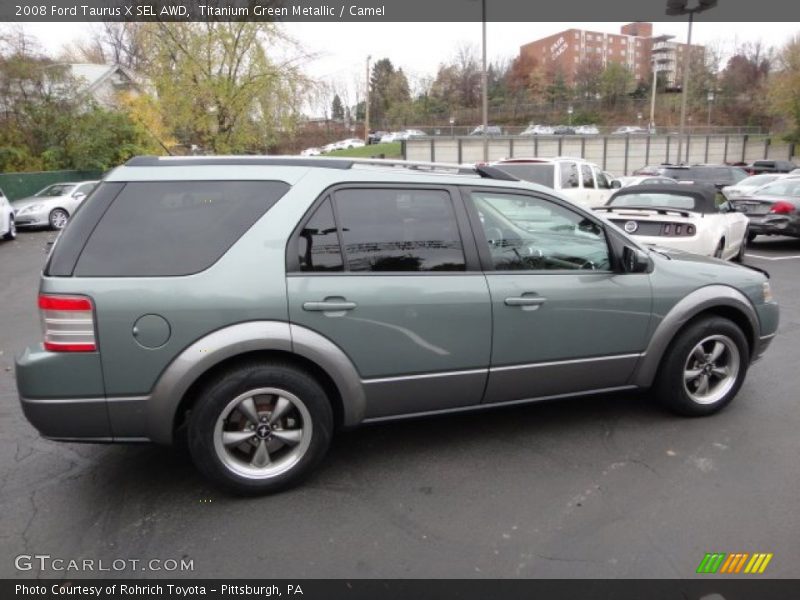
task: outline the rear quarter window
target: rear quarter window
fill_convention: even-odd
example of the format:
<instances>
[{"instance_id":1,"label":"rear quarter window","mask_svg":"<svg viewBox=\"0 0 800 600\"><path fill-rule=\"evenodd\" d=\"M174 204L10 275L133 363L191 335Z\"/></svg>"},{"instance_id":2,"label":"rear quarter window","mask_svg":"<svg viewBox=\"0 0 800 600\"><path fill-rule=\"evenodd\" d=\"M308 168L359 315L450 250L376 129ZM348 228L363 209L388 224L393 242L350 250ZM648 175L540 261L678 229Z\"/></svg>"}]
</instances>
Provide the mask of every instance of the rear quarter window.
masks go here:
<instances>
[{"instance_id":1,"label":"rear quarter window","mask_svg":"<svg viewBox=\"0 0 800 600\"><path fill-rule=\"evenodd\" d=\"M262 216L290 189L288 183L273 181L181 181L177 182L132 182L125 184L99 219L80 253L74 272L77 277L136 277L189 275L208 269Z\"/></svg>"}]
</instances>

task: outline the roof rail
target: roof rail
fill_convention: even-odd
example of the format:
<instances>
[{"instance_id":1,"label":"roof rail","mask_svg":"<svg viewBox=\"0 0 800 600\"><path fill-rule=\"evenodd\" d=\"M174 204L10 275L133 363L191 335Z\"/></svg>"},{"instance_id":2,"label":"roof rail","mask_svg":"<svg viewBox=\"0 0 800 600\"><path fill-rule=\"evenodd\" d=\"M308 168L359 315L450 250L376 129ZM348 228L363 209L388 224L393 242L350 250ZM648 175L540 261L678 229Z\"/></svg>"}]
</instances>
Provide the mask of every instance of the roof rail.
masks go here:
<instances>
[{"instance_id":1,"label":"roof rail","mask_svg":"<svg viewBox=\"0 0 800 600\"><path fill-rule=\"evenodd\" d=\"M518 179L499 169L487 165L477 166L443 163L386 159L339 158L313 157L308 158L292 156L254 156L139 156L129 159L124 165L131 167L210 165L294 166L339 169L350 169L357 167L399 168L427 173L432 173L469 176L501 180L518 181Z\"/></svg>"}]
</instances>

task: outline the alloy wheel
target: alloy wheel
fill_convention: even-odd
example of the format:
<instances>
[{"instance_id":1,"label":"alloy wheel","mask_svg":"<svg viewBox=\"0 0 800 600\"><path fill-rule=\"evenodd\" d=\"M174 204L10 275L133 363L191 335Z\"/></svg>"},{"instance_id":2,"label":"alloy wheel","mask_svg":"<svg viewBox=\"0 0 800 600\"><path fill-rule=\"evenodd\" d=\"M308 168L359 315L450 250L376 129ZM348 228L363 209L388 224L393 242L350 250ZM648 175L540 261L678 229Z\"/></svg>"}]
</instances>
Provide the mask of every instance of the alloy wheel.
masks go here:
<instances>
[{"instance_id":1,"label":"alloy wheel","mask_svg":"<svg viewBox=\"0 0 800 600\"><path fill-rule=\"evenodd\" d=\"M732 389L736 382L740 367L740 354L737 346L732 339L724 335L713 335L705 338L698 343L688 355L684 368L683 383L685 391L691 400L699 404L712 404L722 399Z\"/></svg>"}]
</instances>

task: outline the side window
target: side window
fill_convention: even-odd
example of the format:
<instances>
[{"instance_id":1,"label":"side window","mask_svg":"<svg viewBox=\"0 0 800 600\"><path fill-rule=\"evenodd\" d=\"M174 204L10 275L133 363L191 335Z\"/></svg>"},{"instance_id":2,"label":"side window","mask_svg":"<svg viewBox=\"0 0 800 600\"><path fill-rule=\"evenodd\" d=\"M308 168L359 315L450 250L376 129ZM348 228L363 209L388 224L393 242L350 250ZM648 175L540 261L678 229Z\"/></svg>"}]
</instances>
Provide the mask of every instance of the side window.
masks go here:
<instances>
[{"instance_id":1,"label":"side window","mask_svg":"<svg viewBox=\"0 0 800 600\"><path fill-rule=\"evenodd\" d=\"M600 189L611 189L611 183L603 172L594 166L593 169L595 175L597 188Z\"/></svg>"},{"instance_id":2,"label":"side window","mask_svg":"<svg viewBox=\"0 0 800 600\"><path fill-rule=\"evenodd\" d=\"M577 165L573 162L562 162L560 165L561 177L560 181L562 189L570 189L579 187L579 179Z\"/></svg>"},{"instance_id":3,"label":"side window","mask_svg":"<svg viewBox=\"0 0 800 600\"><path fill-rule=\"evenodd\" d=\"M298 253L300 270L308 272L337 271L343 271L343 260L330 199L326 198L303 228L298 239Z\"/></svg>"},{"instance_id":4,"label":"side window","mask_svg":"<svg viewBox=\"0 0 800 600\"><path fill-rule=\"evenodd\" d=\"M586 189L595 189L594 180L591 168L590 166L585 164L581 164L581 168L582 186Z\"/></svg>"},{"instance_id":5,"label":"side window","mask_svg":"<svg viewBox=\"0 0 800 600\"><path fill-rule=\"evenodd\" d=\"M521 195L480 191L471 193L471 198L480 219L496 270L548 271L553 270L611 270L608 248L603 228L594 221L585 216L544 199Z\"/></svg>"},{"instance_id":6,"label":"side window","mask_svg":"<svg viewBox=\"0 0 800 600\"><path fill-rule=\"evenodd\" d=\"M275 181L173 181L127 182L113 199L99 193L91 195L65 232L80 230L89 238L79 255L73 274L79 277L146 277L190 275L207 269L223 256L290 188L287 183ZM75 248L73 240L63 248L61 242L53 249L51 270L69 269L74 256L62 263L61 255L71 253ZM83 223L96 217L92 206L108 202L109 206L91 230L83 231ZM79 219L87 210L89 215L84 219Z\"/></svg>"},{"instance_id":7,"label":"side window","mask_svg":"<svg viewBox=\"0 0 800 600\"><path fill-rule=\"evenodd\" d=\"M390 272L465 271L466 265L461 240L450 195L443 191L416 189L348 189L335 192L335 202L348 270L356 272Z\"/></svg>"}]
</instances>

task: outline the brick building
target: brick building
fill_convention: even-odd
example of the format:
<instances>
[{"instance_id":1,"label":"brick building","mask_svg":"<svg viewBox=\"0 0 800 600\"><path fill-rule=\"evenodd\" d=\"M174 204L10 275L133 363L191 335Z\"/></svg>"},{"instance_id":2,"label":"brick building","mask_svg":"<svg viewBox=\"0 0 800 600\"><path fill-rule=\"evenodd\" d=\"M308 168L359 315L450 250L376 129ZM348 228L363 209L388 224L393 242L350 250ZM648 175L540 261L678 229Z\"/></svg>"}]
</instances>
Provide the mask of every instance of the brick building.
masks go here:
<instances>
[{"instance_id":1,"label":"brick building","mask_svg":"<svg viewBox=\"0 0 800 600\"><path fill-rule=\"evenodd\" d=\"M569 86L573 83L578 66L590 62L595 62L602 68L613 62L625 65L637 81L649 80L652 75L652 65L654 61L657 70L663 72L668 86L680 85L683 57L687 45L653 37L653 23L636 22L624 25L619 34L573 29L566 30L521 46L520 55L533 59L546 69L553 71L560 70ZM705 52L702 46L692 45L696 52Z\"/></svg>"}]
</instances>

